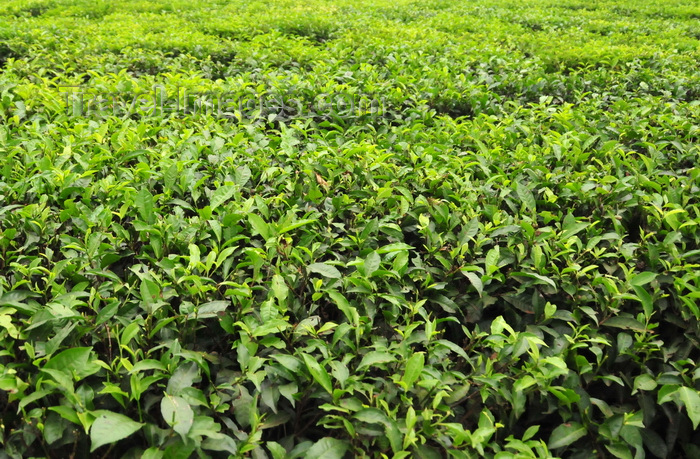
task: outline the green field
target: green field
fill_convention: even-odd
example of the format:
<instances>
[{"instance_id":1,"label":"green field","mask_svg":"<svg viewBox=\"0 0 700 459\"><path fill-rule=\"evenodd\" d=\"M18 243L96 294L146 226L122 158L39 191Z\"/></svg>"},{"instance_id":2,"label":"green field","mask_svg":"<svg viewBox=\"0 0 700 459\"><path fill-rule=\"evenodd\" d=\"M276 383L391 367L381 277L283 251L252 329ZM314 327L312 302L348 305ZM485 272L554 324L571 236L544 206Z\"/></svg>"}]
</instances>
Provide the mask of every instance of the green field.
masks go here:
<instances>
[{"instance_id":1,"label":"green field","mask_svg":"<svg viewBox=\"0 0 700 459\"><path fill-rule=\"evenodd\" d=\"M700 454L700 5L697 0L336 0L207 0L3 0L0 6L0 458L355 458L698 458Z\"/></svg>"}]
</instances>

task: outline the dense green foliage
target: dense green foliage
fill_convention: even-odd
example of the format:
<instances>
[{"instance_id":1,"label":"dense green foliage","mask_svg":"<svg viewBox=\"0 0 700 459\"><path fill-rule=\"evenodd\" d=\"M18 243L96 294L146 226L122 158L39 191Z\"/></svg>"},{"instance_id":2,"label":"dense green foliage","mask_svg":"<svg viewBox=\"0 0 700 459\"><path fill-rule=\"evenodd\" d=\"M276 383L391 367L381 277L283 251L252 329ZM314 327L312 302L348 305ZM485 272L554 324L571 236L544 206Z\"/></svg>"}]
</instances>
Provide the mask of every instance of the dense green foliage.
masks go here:
<instances>
[{"instance_id":1,"label":"dense green foliage","mask_svg":"<svg viewBox=\"0 0 700 459\"><path fill-rule=\"evenodd\" d=\"M426 1L4 0L0 8L0 450L0 457L297 457L320 458L363 457L700 457L700 349L700 71L700 6L693 0L432 0ZM248 105L223 113L153 110L133 97L152 93L155 84L172 100L208 91L219 105L225 95ZM112 96L100 112L89 99L94 95Z\"/></svg>"}]
</instances>

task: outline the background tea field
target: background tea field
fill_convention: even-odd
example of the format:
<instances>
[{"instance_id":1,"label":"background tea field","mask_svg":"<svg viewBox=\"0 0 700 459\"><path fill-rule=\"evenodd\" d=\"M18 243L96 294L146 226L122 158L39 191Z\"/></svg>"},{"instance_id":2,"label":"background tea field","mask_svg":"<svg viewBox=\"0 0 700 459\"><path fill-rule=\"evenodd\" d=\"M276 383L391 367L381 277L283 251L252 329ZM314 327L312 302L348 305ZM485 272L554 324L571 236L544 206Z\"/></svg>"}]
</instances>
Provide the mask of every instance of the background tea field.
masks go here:
<instances>
[{"instance_id":1,"label":"background tea field","mask_svg":"<svg viewBox=\"0 0 700 459\"><path fill-rule=\"evenodd\" d=\"M308 457L526 458L531 457L700 457L700 327L700 167L700 7L696 1L577 0L473 1L196 1L5 0L0 13L0 457Z\"/></svg>"}]
</instances>

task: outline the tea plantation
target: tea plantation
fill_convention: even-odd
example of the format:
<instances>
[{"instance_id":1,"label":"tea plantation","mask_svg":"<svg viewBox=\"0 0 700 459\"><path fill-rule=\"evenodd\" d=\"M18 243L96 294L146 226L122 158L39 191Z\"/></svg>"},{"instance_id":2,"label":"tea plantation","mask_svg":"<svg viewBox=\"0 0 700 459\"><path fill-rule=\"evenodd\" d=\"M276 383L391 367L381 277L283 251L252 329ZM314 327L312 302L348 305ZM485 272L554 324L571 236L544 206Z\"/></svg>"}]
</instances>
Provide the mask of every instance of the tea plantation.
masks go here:
<instances>
[{"instance_id":1,"label":"tea plantation","mask_svg":"<svg viewBox=\"0 0 700 459\"><path fill-rule=\"evenodd\" d=\"M3 0L0 6L0 458L431 458L700 458L700 4L695 0L250 0Z\"/></svg>"}]
</instances>

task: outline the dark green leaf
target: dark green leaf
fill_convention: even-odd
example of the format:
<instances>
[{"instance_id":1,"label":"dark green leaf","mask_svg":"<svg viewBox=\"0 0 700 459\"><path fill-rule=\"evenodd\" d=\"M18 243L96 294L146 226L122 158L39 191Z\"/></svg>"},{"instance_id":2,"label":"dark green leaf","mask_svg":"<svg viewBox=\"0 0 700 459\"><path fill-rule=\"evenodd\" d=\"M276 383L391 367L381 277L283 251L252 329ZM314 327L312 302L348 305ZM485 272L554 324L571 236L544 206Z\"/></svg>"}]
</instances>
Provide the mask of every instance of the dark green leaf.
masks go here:
<instances>
[{"instance_id":1,"label":"dark green leaf","mask_svg":"<svg viewBox=\"0 0 700 459\"><path fill-rule=\"evenodd\" d=\"M645 331L646 329L645 324L641 323L634 319L625 317L611 317L602 323L601 325L612 327L637 331Z\"/></svg>"},{"instance_id":2,"label":"dark green leaf","mask_svg":"<svg viewBox=\"0 0 700 459\"><path fill-rule=\"evenodd\" d=\"M342 275L338 269L331 265L324 263L313 263L306 267L309 272L320 274L325 277L330 278L334 278L338 279L342 277Z\"/></svg>"},{"instance_id":3,"label":"dark green leaf","mask_svg":"<svg viewBox=\"0 0 700 459\"><path fill-rule=\"evenodd\" d=\"M587 432L586 428L579 423L575 422L569 422L561 425L554 429L547 444L550 449L555 449L567 446L584 436Z\"/></svg>"}]
</instances>

